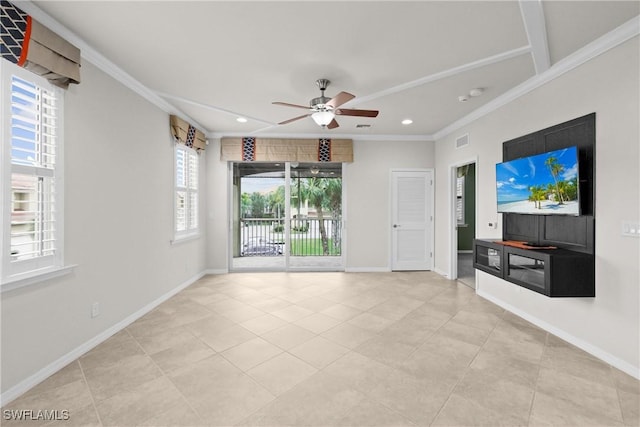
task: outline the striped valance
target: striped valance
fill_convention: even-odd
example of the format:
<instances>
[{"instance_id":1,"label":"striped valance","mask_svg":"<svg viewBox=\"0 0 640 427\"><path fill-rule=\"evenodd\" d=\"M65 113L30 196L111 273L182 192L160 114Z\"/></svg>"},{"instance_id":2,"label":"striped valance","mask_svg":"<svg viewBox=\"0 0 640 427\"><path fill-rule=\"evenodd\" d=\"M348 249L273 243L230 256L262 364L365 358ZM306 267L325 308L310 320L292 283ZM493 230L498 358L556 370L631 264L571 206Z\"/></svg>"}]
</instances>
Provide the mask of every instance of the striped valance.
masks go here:
<instances>
[{"instance_id":1,"label":"striped valance","mask_svg":"<svg viewBox=\"0 0 640 427\"><path fill-rule=\"evenodd\" d=\"M1 53L3 58L47 79L53 84L60 87L67 88L70 83L80 83L80 67L81 57L79 49L43 25L9 1L1 0L1 36L2 40Z\"/></svg>"},{"instance_id":2,"label":"striped valance","mask_svg":"<svg viewBox=\"0 0 640 427\"><path fill-rule=\"evenodd\" d=\"M304 162L353 162L353 144L351 139L331 139L327 138L313 139L285 139L265 138L246 137L242 138L221 138L221 161L276 161L283 162L287 161Z\"/></svg>"},{"instance_id":3,"label":"striped valance","mask_svg":"<svg viewBox=\"0 0 640 427\"><path fill-rule=\"evenodd\" d=\"M172 134L176 142L198 150L204 150L206 147L206 138L203 132L197 129L192 125L184 120L174 115L170 115L170 126Z\"/></svg>"}]
</instances>

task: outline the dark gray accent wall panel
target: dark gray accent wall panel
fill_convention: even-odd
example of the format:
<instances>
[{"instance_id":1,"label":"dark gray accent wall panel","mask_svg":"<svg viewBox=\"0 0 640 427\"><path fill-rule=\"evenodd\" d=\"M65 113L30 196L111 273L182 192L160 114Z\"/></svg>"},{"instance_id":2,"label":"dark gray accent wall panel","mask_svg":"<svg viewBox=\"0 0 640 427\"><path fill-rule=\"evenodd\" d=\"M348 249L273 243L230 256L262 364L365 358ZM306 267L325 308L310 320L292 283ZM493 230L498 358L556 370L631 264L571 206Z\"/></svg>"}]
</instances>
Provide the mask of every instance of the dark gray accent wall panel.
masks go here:
<instances>
[{"instance_id":1,"label":"dark gray accent wall panel","mask_svg":"<svg viewBox=\"0 0 640 427\"><path fill-rule=\"evenodd\" d=\"M503 214L503 239L534 242L591 254L595 251L595 128L595 112L588 115L553 126L503 143L503 161L507 161L573 146L578 147L579 167L580 216L562 216Z\"/></svg>"}]
</instances>

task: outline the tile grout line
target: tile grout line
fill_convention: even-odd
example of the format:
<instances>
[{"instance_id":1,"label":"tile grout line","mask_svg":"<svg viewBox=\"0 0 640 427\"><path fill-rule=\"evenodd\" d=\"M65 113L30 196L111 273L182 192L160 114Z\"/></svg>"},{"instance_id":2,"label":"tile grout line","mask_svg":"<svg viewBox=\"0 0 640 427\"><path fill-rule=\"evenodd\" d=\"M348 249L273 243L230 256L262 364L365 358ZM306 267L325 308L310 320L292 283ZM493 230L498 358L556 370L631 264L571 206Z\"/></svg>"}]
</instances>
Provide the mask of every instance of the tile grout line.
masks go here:
<instances>
[{"instance_id":1,"label":"tile grout line","mask_svg":"<svg viewBox=\"0 0 640 427\"><path fill-rule=\"evenodd\" d=\"M85 372L80 359L82 356L75 361L77 362L81 372L83 380L86 386L88 391L91 398L93 408L99 423L101 427L102 426L104 425L102 421L98 410L97 409L96 401L90 386L87 381Z\"/></svg>"},{"instance_id":2,"label":"tile grout line","mask_svg":"<svg viewBox=\"0 0 640 427\"><path fill-rule=\"evenodd\" d=\"M187 405L198 417L200 419L204 421L204 419L199 412L195 409L177 386L171 379L167 374L157 363L153 358L142 346L138 341L131 333L128 328L124 328L129 335L136 343L141 350L151 361L158 369L161 373L163 377L167 379L175 388L180 395L182 399ZM143 423L153 418L153 415L141 422ZM192 335L194 334L190 331L187 331ZM217 351L216 353L213 355L217 355ZM198 339L200 338L193 336ZM212 349L214 352L216 351Z\"/></svg>"},{"instance_id":3,"label":"tile grout line","mask_svg":"<svg viewBox=\"0 0 640 427\"><path fill-rule=\"evenodd\" d=\"M453 387L452 387L446 400L442 405L432 420L430 424L431 425L435 422L442 411L446 405L450 400L456 388L466 376L471 369L471 366L477 358L486 344L489 339L504 316L505 312L504 309L499 321L493 326L491 330L487 335L482 344L473 358L469 363L465 369L463 373ZM441 326L442 327L451 321L455 315L450 318L451 319ZM460 312L461 310L457 311Z\"/></svg>"}]
</instances>

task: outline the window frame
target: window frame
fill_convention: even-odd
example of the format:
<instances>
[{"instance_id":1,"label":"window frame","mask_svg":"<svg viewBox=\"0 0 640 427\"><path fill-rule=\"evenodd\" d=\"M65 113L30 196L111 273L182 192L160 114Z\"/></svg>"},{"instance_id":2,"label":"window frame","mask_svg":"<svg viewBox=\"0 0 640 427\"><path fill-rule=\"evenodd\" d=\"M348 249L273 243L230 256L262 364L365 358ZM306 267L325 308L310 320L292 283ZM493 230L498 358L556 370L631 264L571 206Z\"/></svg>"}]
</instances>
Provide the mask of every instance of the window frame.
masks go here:
<instances>
[{"instance_id":1,"label":"window frame","mask_svg":"<svg viewBox=\"0 0 640 427\"><path fill-rule=\"evenodd\" d=\"M200 237L200 171L199 156L196 150L179 143L174 143L174 188L173 195L174 217L173 226L174 238L171 243L177 243L186 240ZM180 224L178 202L178 197L180 193L184 193L184 229L180 229L179 224ZM180 172L179 157L179 152L183 152L183 158L182 175L184 178L184 185L179 185L178 181ZM192 168L194 164L196 169L195 176L192 175ZM195 208L192 206L194 194L196 199Z\"/></svg>"},{"instance_id":2,"label":"window frame","mask_svg":"<svg viewBox=\"0 0 640 427\"><path fill-rule=\"evenodd\" d=\"M2 292L70 273L74 266L64 266L64 90L49 83L46 79L7 61L0 61L0 111L2 148L0 152L0 164L2 168L2 180L4 184L0 190L0 208L2 212L1 226L3 231L0 241L0 291ZM26 166L12 162L12 81L14 76L33 84L55 96L56 107L55 140L55 165L51 168L42 168L38 165ZM44 178L47 174L56 192L48 194L55 196L55 206L49 212L56 227L52 230L55 249L52 255L40 256L16 262L11 252L11 232L13 205L12 188L12 174L26 174L31 176ZM46 169L46 174L42 174L37 171Z\"/></svg>"}]
</instances>

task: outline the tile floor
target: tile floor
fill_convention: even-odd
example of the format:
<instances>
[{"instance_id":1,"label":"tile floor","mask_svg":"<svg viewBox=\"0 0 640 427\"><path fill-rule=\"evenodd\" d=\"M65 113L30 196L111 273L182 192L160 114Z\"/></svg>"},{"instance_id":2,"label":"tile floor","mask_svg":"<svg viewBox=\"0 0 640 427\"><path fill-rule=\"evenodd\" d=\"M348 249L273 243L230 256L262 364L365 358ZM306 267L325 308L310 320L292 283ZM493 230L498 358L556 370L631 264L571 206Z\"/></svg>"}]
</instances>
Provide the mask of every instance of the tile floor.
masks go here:
<instances>
[{"instance_id":1,"label":"tile floor","mask_svg":"<svg viewBox=\"0 0 640 427\"><path fill-rule=\"evenodd\" d=\"M610 426L639 425L640 384L637 380L475 295L472 289L429 272L400 273L256 273L207 276L9 404L4 410L69 410L70 419L56 423L65 426L319 426L535 425ZM45 424L2 420L4 426Z\"/></svg>"}]
</instances>

